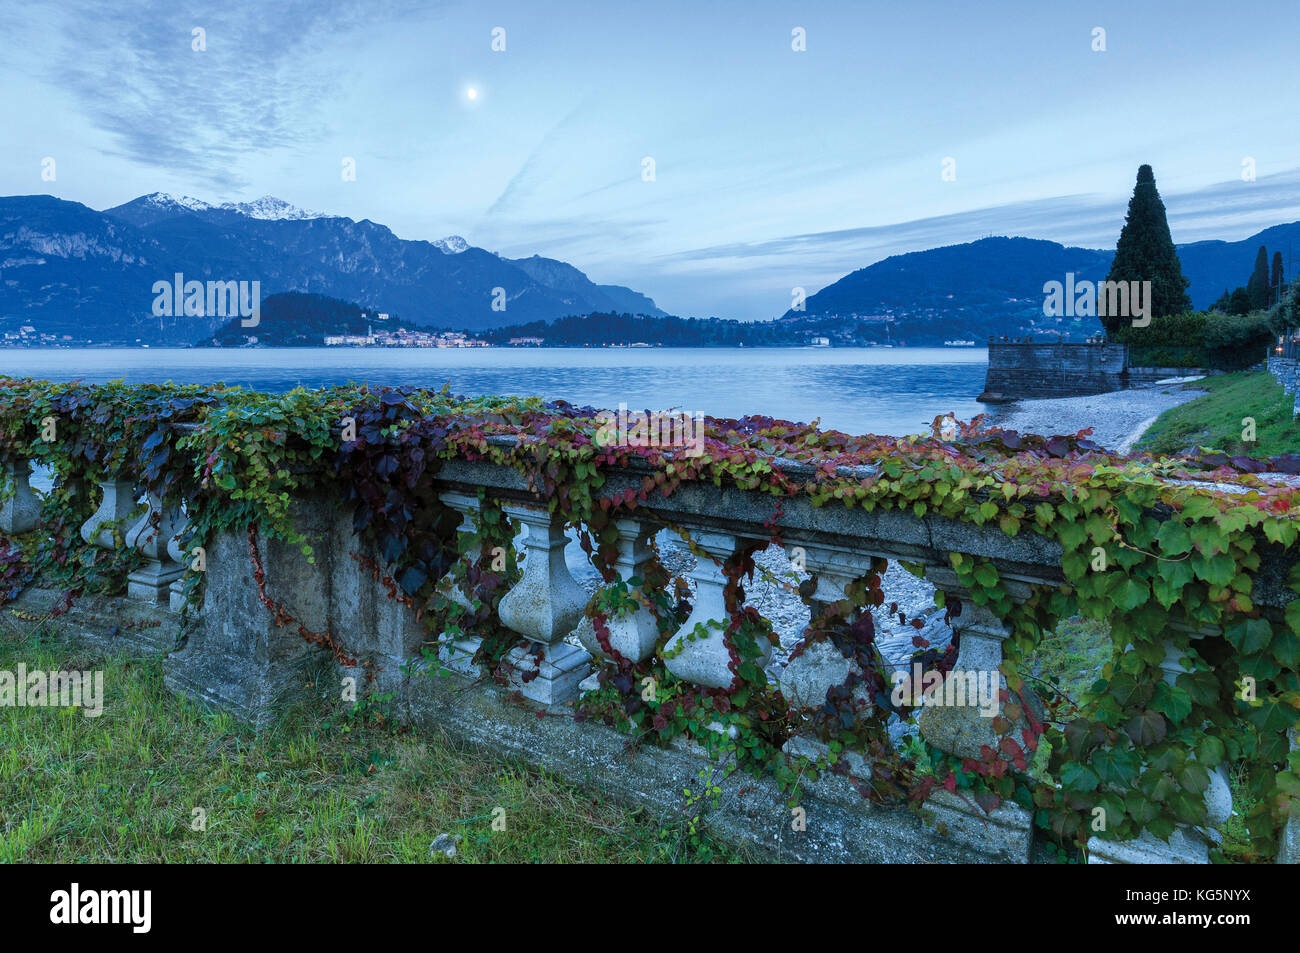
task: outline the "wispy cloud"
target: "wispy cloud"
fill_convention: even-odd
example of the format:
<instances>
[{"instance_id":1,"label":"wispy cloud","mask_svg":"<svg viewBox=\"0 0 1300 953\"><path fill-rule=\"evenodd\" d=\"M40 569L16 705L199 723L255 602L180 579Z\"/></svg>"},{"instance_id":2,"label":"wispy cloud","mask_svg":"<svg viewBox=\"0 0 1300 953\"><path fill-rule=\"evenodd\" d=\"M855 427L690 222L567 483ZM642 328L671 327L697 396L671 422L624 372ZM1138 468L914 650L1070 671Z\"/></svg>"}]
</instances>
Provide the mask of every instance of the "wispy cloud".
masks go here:
<instances>
[{"instance_id":1,"label":"wispy cloud","mask_svg":"<svg viewBox=\"0 0 1300 953\"><path fill-rule=\"evenodd\" d=\"M109 153L191 178L197 185L225 192L241 190L249 184L238 170L240 157L251 151L300 148L314 141L330 120L328 102L349 67L349 59L317 55L352 30L418 10L419 4L387 0L318 0L280 4L237 2L189 7L165 0L146 0L127 13L118 5L89 0L70 0L55 11L31 9L29 20L12 24L51 32L62 38L60 55L44 63L45 80L69 94L80 106L88 124L109 134Z\"/></svg>"},{"instance_id":2,"label":"wispy cloud","mask_svg":"<svg viewBox=\"0 0 1300 953\"><path fill-rule=\"evenodd\" d=\"M581 122L590 100L589 98L572 109L546 133L525 159L486 212L485 217L510 213L532 196L535 190L550 178L549 174L557 164L563 163L572 152L562 153L559 148ZM574 144L569 140L570 149Z\"/></svg>"},{"instance_id":3,"label":"wispy cloud","mask_svg":"<svg viewBox=\"0 0 1300 953\"><path fill-rule=\"evenodd\" d=\"M838 260L846 271L877 261L881 249L904 250L954 244L993 234L1045 238L1063 243L1102 248L1112 247L1125 218L1126 202L1089 195L1071 195L1008 204L878 226L803 233L755 242L727 243L685 250L657 258L660 263L743 260L768 257L815 256L825 261ZM1164 194L1175 239L1179 243L1210 237L1233 237L1222 232L1243 217L1265 212L1274 217L1270 225L1300 216L1300 169L1261 178L1254 183L1228 182L1190 192ZM1256 217L1251 230L1261 227Z\"/></svg>"}]
</instances>

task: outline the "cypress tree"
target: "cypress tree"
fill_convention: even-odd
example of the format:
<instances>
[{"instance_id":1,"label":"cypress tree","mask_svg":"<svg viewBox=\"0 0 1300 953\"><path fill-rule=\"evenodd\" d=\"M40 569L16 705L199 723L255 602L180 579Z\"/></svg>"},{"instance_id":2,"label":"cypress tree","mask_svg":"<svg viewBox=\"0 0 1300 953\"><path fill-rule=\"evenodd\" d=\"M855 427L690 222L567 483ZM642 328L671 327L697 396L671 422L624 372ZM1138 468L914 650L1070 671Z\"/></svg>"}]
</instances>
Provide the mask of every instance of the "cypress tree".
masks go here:
<instances>
[{"instance_id":1,"label":"cypress tree","mask_svg":"<svg viewBox=\"0 0 1300 953\"><path fill-rule=\"evenodd\" d=\"M1275 251L1272 260L1272 268L1270 278L1270 305L1277 303L1280 299L1282 290L1285 286L1285 281L1283 269L1283 260L1280 251Z\"/></svg>"},{"instance_id":2,"label":"cypress tree","mask_svg":"<svg viewBox=\"0 0 1300 953\"><path fill-rule=\"evenodd\" d=\"M1250 296L1245 287L1239 287L1231 294L1229 303L1228 314L1245 315L1251 311Z\"/></svg>"},{"instance_id":3,"label":"cypress tree","mask_svg":"<svg viewBox=\"0 0 1300 953\"><path fill-rule=\"evenodd\" d=\"M1138 170L1136 183L1107 280L1112 281L1150 281L1152 292L1152 315L1158 317L1192 311L1192 303L1187 293L1188 279L1184 277L1167 221L1166 211L1157 189L1151 165L1144 164ZM1108 333L1114 333L1131 322L1133 317L1105 315L1100 318Z\"/></svg>"},{"instance_id":4,"label":"cypress tree","mask_svg":"<svg viewBox=\"0 0 1300 953\"><path fill-rule=\"evenodd\" d=\"M1250 310L1262 310L1268 307L1269 275L1269 265L1266 247L1262 245L1258 250L1253 272L1246 286L1250 301Z\"/></svg>"}]
</instances>

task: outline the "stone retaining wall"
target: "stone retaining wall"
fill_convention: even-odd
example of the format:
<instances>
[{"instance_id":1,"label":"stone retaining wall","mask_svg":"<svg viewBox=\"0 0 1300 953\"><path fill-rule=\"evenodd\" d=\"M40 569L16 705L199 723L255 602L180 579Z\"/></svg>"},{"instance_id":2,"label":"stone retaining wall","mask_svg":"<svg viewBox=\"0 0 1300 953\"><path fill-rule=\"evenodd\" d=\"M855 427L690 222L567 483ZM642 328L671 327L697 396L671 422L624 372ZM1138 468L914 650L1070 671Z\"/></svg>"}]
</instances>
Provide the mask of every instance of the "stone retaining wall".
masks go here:
<instances>
[{"instance_id":1,"label":"stone retaining wall","mask_svg":"<svg viewBox=\"0 0 1300 953\"><path fill-rule=\"evenodd\" d=\"M1152 385L1166 379L1211 373L1202 368L1144 367L1130 366L1127 345L1091 342L1040 342L1027 339L989 339L989 363L984 391L978 398L981 402L998 403L1030 398L1054 398L1083 396Z\"/></svg>"},{"instance_id":2,"label":"stone retaining wall","mask_svg":"<svg viewBox=\"0 0 1300 953\"><path fill-rule=\"evenodd\" d=\"M1276 356L1271 356L1268 361L1268 369L1282 386L1285 393L1294 396L1295 400L1293 414L1300 418L1300 358Z\"/></svg>"}]
</instances>

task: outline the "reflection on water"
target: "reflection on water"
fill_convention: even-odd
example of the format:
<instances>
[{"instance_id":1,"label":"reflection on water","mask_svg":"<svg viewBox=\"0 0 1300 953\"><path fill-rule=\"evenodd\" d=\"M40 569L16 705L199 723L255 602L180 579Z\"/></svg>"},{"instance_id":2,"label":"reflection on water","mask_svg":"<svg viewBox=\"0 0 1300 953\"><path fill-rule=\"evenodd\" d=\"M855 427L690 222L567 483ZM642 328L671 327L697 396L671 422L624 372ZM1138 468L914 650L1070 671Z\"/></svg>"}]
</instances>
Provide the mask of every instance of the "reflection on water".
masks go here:
<instances>
[{"instance_id":1,"label":"reflection on water","mask_svg":"<svg viewBox=\"0 0 1300 953\"><path fill-rule=\"evenodd\" d=\"M729 418L755 414L806 422L819 418L823 426L855 433L907 434L923 431L935 416L950 412L965 420L984 410L975 400L983 385L988 352L981 348L563 348L405 349L349 348L221 349L107 348L103 349L0 349L0 373L17 376L98 382L121 378L130 382L227 383L274 391L354 381L439 388L448 383L453 392L469 395L500 394L562 398L579 405L661 410L675 407Z\"/></svg>"}]
</instances>

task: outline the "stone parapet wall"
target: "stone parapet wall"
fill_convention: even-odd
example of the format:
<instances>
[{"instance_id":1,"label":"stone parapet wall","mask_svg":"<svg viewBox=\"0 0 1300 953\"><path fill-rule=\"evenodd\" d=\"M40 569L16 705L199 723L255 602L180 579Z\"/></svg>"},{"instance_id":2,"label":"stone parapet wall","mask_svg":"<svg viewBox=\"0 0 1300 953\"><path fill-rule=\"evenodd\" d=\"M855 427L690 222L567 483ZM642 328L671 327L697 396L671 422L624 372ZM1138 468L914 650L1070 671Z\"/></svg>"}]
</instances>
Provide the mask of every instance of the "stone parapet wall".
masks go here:
<instances>
[{"instance_id":1,"label":"stone parapet wall","mask_svg":"<svg viewBox=\"0 0 1300 953\"><path fill-rule=\"evenodd\" d=\"M1028 686L1002 727L974 701L889 700L891 674L865 651L879 652L869 614L889 603L879 584L886 563L903 564L932 585L957 649L944 655L946 673L988 676L994 700L1011 704L1008 639L1033 641L1080 606L1066 600L1089 583L1073 567L1097 554L1055 532L1096 461L1086 449L1058 485L982 478L996 467L1043 467L1061 441L1045 441L943 484L934 477L957 445L936 444L931 458L907 457L908 444L896 441L878 456L814 456L811 462L768 451L738 475L664 483L675 468L694 469L694 458L607 454L600 463L598 490L548 463L557 448L592 447L561 427L562 440L548 444L532 434L471 431L474 441L425 471L417 493L396 501L437 539L423 575L407 589L389 579L391 535L355 532L373 512L344 503L351 483L326 479L298 485L277 538L245 525L243 513L208 526L197 549L185 519L201 523L201 487L163 498L128 472L60 484L89 516L75 537L115 556L128 596L77 599L69 610L51 589L30 588L17 602L32 618L51 618L68 635L163 653L168 688L264 726L309 686L353 683L359 697L382 699L415 728L445 728L488 751L519 757L622 799L668 814L685 810L679 792L724 769L716 758L732 739L734 769L742 743L762 748L757 780L738 775L723 782L725 807L708 821L722 833L799 860L1028 862L1038 857L1031 814L1007 800L988 799L988 811L939 789L935 774L908 790L922 814L873 805L861 793L900 765L895 727L927 743L901 770L926 760L974 764L1045 710ZM1260 476L1199 484L1180 469L1154 478L1149 467L1088 488L1128 499L1136 522L1259 497ZM752 553L770 545L799 561L798 599L816 613L780 666L760 604L743 579ZM1219 764L1205 783L1205 829L1179 826L1177 843L1091 838L1088 858L1110 862L1209 861L1210 841L1232 811L1225 769ZM1217 652L1234 636L1201 617L1147 624L1150 640L1127 658L1145 678L1169 685L1195 673L1196 639ZM1231 574L1255 624L1279 628L1296 595L1289 585L1296 549L1263 542L1261 528L1248 575ZM0 534L41 534L43 521L67 510L42 507L26 460L11 459L4 473ZM637 720L638 742L610 727L647 712L624 686L650 671L670 695L647 699L682 720L676 729ZM868 490L896 491L910 472L909 488L968 494L969 508L877 503ZM579 584L564 557L575 529L596 538L604 579ZM680 535L695 562L670 569L652 560L649 541L662 531ZM821 760L820 776L799 787L798 804L818 826L790 827L789 781ZM874 725L879 734L826 731L826 711L839 723ZM582 509L547 505L578 488L593 495ZM983 453L1006 435L983 435L965 448ZM1018 492L1026 503L998 508ZM750 731L760 711L766 733ZM1287 490L1264 487L1284 504ZM446 612L449 600L472 613Z\"/></svg>"},{"instance_id":2,"label":"stone parapet wall","mask_svg":"<svg viewBox=\"0 0 1300 953\"><path fill-rule=\"evenodd\" d=\"M984 391L977 400L988 403L1008 402L1021 399L1075 397L1148 386L1169 378L1210 374L1205 368L1146 367L1130 366L1127 345L1093 342L1041 342L1028 339L991 339L988 346L989 362Z\"/></svg>"}]
</instances>

